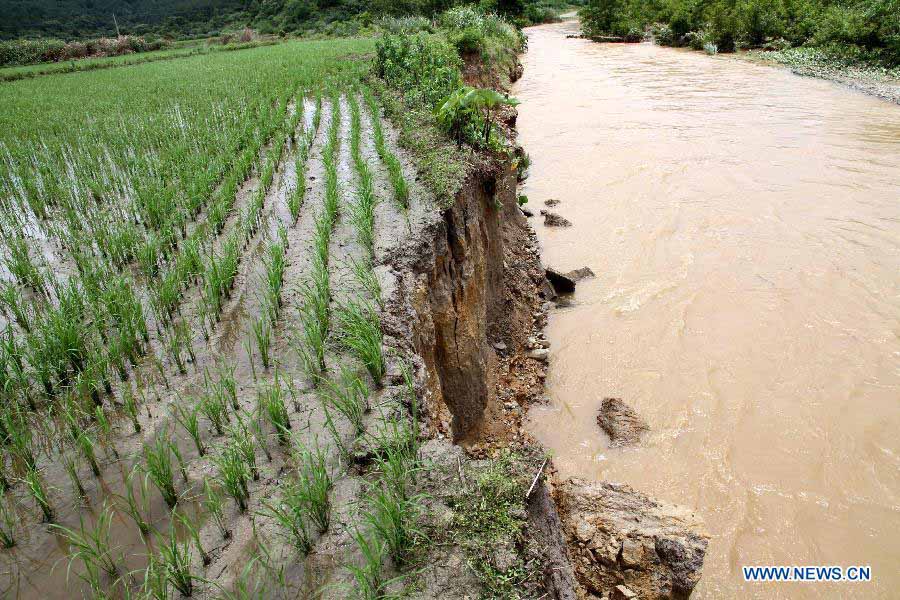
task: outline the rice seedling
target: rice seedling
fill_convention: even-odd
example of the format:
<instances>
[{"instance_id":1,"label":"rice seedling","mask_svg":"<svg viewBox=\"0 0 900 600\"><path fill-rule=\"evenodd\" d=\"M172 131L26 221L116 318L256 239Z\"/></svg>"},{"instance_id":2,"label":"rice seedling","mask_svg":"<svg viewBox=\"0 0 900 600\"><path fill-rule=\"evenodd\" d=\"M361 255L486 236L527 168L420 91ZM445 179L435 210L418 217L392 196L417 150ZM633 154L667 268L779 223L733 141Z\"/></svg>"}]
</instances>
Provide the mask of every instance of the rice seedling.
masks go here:
<instances>
[{"instance_id":1,"label":"rice seedling","mask_svg":"<svg viewBox=\"0 0 900 600\"><path fill-rule=\"evenodd\" d=\"M144 578L141 587L141 597L147 600L170 600L169 585L165 566L156 555L149 555L146 567L144 571Z\"/></svg>"},{"instance_id":2,"label":"rice seedling","mask_svg":"<svg viewBox=\"0 0 900 600\"><path fill-rule=\"evenodd\" d=\"M380 310L384 311L384 304L381 287L373 268L371 257L367 256L360 259L351 259L350 265L354 278L368 295L371 298L375 301Z\"/></svg>"},{"instance_id":3,"label":"rice seedling","mask_svg":"<svg viewBox=\"0 0 900 600\"><path fill-rule=\"evenodd\" d=\"M287 446L290 441L289 431L291 427L289 416L284 400L284 390L279 381L278 376L278 372L276 370L274 382L270 385L265 385L260 388L258 392L258 400L260 413L265 415L267 419L274 428L280 444Z\"/></svg>"},{"instance_id":4,"label":"rice seedling","mask_svg":"<svg viewBox=\"0 0 900 600\"><path fill-rule=\"evenodd\" d=\"M337 381L321 378L317 394L327 415L333 409L345 417L352 424L356 437L364 432L363 416L368 409L367 403L368 389L365 383L349 369L345 367L341 372L340 377Z\"/></svg>"},{"instance_id":5,"label":"rice seedling","mask_svg":"<svg viewBox=\"0 0 900 600\"><path fill-rule=\"evenodd\" d=\"M126 477L124 483L125 495L117 497L123 505L122 510L133 519L141 534L145 536L151 532L151 526L144 515L149 515L151 510L148 480L140 475L140 465L134 465ZM135 483L137 488L135 492Z\"/></svg>"},{"instance_id":6,"label":"rice seedling","mask_svg":"<svg viewBox=\"0 0 900 600\"><path fill-rule=\"evenodd\" d=\"M409 187L402 171L402 166L399 160L386 144L380 115L381 111L376 98L366 87L363 91L364 98L369 108L376 151L388 170L389 179L393 188L395 202L404 209L409 207Z\"/></svg>"},{"instance_id":7,"label":"rice seedling","mask_svg":"<svg viewBox=\"0 0 900 600\"><path fill-rule=\"evenodd\" d=\"M81 560L91 578L96 579L93 574L101 570L109 577L115 579L119 574L119 565L122 558L114 555L115 549L111 543L111 528L113 512L109 505L104 505L100 512L94 525L89 531L86 527L83 515L79 516L80 523L78 531L58 524L51 525L51 529L59 533L66 538L70 548L69 561L69 571L74 560Z\"/></svg>"},{"instance_id":8,"label":"rice seedling","mask_svg":"<svg viewBox=\"0 0 900 600\"><path fill-rule=\"evenodd\" d=\"M223 502L222 497L218 490L212 486L208 478L204 478L204 493L205 501L204 505L209 515L215 523L224 539L230 539L232 532L228 528L223 509Z\"/></svg>"},{"instance_id":9,"label":"rice seedling","mask_svg":"<svg viewBox=\"0 0 900 600\"><path fill-rule=\"evenodd\" d=\"M354 595L361 600L383 600L385 583L382 573L382 565L385 555L385 545L380 537L367 535L355 527L351 534L363 559L362 566L352 565L347 565L355 584Z\"/></svg>"},{"instance_id":10,"label":"rice seedling","mask_svg":"<svg viewBox=\"0 0 900 600\"><path fill-rule=\"evenodd\" d=\"M381 385L381 381L385 371L385 366L382 347L382 335L380 319L375 308L366 302L359 300L351 300L339 306L338 311L338 319L340 324L339 341L351 354L359 359L366 367L376 385Z\"/></svg>"},{"instance_id":11,"label":"rice seedling","mask_svg":"<svg viewBox=\"0 0 900 600\"><path fill-rule=\"evenodd\" d=\"M5 434L4 441L12 456L18 459L29 469L35 469L36 461L32 447L33 440L32 435L32 428L23 409L16 405L10 405L0 412L0 423Z\"/></svg>"},{"instance_id":12,"label":"rice seedling","mask_svg":"<svg viewBox=\"0 0 900 600\"><path fill-rule=\"evenodd\" d=\"M216 584L220 592L216 595L217 600L263 600L272 596L271 595L265 584L264 580L255 573L258 555L248 562L242 569L240 574L236 576L232 584L232 588L228 591L218 584Z\"/></svg>"},{"instance_id":13,"label":"rice seedling","mask_svg":"<svg viewBox=\"0 0 900 600\"><path fill-rule=\"evenodd\" d=\"M224 450L213 458L219 470L219 480L223 488L236 502L241 513L246 512L249 499L248 480L250 473L241 451L232 443L226 446Z\"/></svg>"},{"instance_id":14,"label":"rice seedling","mask_svg":"<svg viewBox=\"0 0 900 600\"><path fill-rule=\"evenodd\" d=\"M218 381L215 387L221 391L222 395L231 401L232 406L235 411L239 411L240 407L237 395L237 389L235 375L235 364L227 365L221 362L217 367Z\"/></svg>"},{"instance_id":15,"label":"rice seedling","mask_svg":"<svg viewBox=\"0 0 900 600\"><path fill-rule=\"evenodd\" d=\"M206 448L202 438L202 432L200 427L199 416L201 407L200 403L188 408L179 403L174 406L174 417L178 423L182 426L194 442L196 448L200 457L205 456Z\"/></svg>"},{"instance_id":16,"label":"rice seedling","mask_svg":"<svg viewBox=\"0 0 900 600\"><path fill-rule=\"evenodd\" d=\"M126 387L123 393L123 400L122 407L124 412L131 422L135 433L141 433L141 425L138 418L138 407L133 393L130 387Z\"/></svg>"},{"instance_id":17,"label":"rice seedling","mask_svg":"<svg viewBox=\"0 0 900 600\"><path fill-rule=\"evenodd\" d=\"M277 319L278 313L282 303L281 294L284 282L284 274L286 266L285 252L287 245L287 233L283 226L279 228L278 241L269 244L265 264L265 274L266 304L273 324Z\"/></svg>"},{"instance_id":18,"label":"rice seedling","mask_svg":"<svg viewBox=\"0 0 900 600\"><path fill-rule=\"evenodd\" d=\"M184 482L187 483L189 479L187 472L187 463L177 443L177 440L170 442L172 455L175 457L177 463Z\"/></svg>"},{"instance_id":19,"label":"rice seedling","mask_svg":"<svg viewBox=\"0 0 900 600\"><path fill-rule=\"evenodd\" d=\"M257 445L263 446L241 417L238 416L237 423L229 428L229 435L231 447L236 450L249 471L254 481L258 481L260 476L256 458L256 451Z\"/></svg>"},{"instance_id":20,"label":"rice seedling","mask_svg":"<svg viewBox=\"0 0 900 600\"><path fill-rule=\"evenodd\" d=\"M271 363L270 349L273 335L271 320L266 315L261 315L251 323L251 331L254 338L262 366L264 370L268 370Z\"/></svg>"},{"instance_id":21,"label":"rice seedling","mask_svg":"<svg viewBox=\"0 0 900 600\"><path fill-rule=\"evenodd\" d=\"M15 538L15 528L17 521L17 516L9 507L7 503L0 499L0 547L7 549L14 547L16 543Z\"/></svg>"},{"instance_id":22,"label":"rice seedling","mask_svg":"<svg viewBox=\"0 0 900 600\"><path fill-rule=\"evenodd\" d=\"M299 289L302 300L302 305L300 311L300 320L299 337L295 341L299 357L309 377L314 380L325 370L325 353L329 330L329 320L330 286L327 265L323 265L320 259L314 258L311 277L312 283L304 282Z\"/></svg>"},{"instance_id":23,"label":"rice seedling","mask_svg":"<svg viewBox=\"0 0 900 600\"><path fill-rule=\"evenodd\" d=\"M71 482L74 491L79 498L86 498L87 496L85 489L78 473L78 464L75 459L67 454L63 454L62 460L65 471Z\"/></svg>"},{"instance_id":24,"label":"rice seedling","mask_svg":"<svg viewBox=\"0 0 900 600\"><path fill-rule=\"evenodd\" d=\"M416 538L420 533L415 524L421 511L420 504L421 496L403 497L391 489L375 485L366 499L366 508L363 512L363 518L373 534L383 541L388 552L395 564L402 565L406 562L415 543Z\"/></svg>"},{"instance_id":25,"label":"rice seedling","mask_svg":"<svg viewBox=\"0 0 900 600\"><path fill-rule=\"evenodd\" d=\"M280 498L276 500L262 500L262 507L258 514L270 518L285 530L287 538L293 547L304 555L312 549L312 540L306 516L306 503L304 493L297 481L286 480L279 488L280 492Z\"/></svg>"},{"instance_id":26,"label":"rice seedling","mask_svg":"<svg viewBox=\"0 0 900 600\"><path fill-rule=\"evenodd\" d=\"M179 523L186 529L194 543L199 553L204 566L208 566L211 562L211 558L202 546L197 525L188 515L176 511L174 514Z\"/></svg>"},{"instance_id":27,"label":"rice seedling","mask_svg":"<svg viewBox=\"0 0 900 600\"><path fill-rule=\"evenodd\" d=\"M95 477L99 477L101 473L100 467L96 455L96 448L97 442L89 430L85 429L80 429L74 439L75 444L90 467Z\"/></svg>"},{"instance_id":28,"label":"rice seedling","mask_svg":"<svg viewBox=\"0 0 900 600\"><path fill-rule=\"evenodd\" d=\"M191 597L193 592L193 582L195 578L191 572L191 565L192 555L190 542L182 543L178 541L173 520L168 537L160 547L159 560L165 572L167 581L185 597Z\"/></svg>"},{"instance_id":29,"label":"rice seedling","mask_svg":"<svg viewBox=\"0 0 900 600\"><path fill-rule=\"evenodd\" d=\"M297 483L304 504L313 522L318 528L320 532L326 531L329 527L331 512L331 507L328 495L333 483L327 464L325 452L317 446L313 451L302 445L295 454L295 460L298 464L297 473Z\"/></svg>"},{"instance_id":30,"label":"rice seedling","mask_svg":"<svg viewBox=\"0 0 900 600\"><path fill-rule=\"evenodd\" d=\"M373 176L361 152L361 117L358 103L355 96L351 95L348 102L351 110L351 153L357 177L357 198L351 206L351 220L357 232L357 238L361 246L366 249L368 256L374 257L374 211L378 201L374 191Z\"/></svg>"},{"instance_id":31,"label":"rice seedling","mask_svg":"<svg viewBox=\"0 0 900 600\"><path fill-rule=\"evenodd\" d=\"M94 415L94 420L97 425L99 439L101 439L103 444L109 449L115 459L119 460L119 454L114 445L113 438L112 426L102 406L95 406Z\"/></svg>"},{"instance_id":32,"label":"rice seedling","mask_svg":"<svg viewBox=\"0 0 900 600\"><path fill-rule=\"evenodd\" d=\"M145 444L143 449L145 474L159 491L169 508L174 508L178 501L178 495L176 491L174 480L174 472L172 464L173 452L173 444L168 438L168 434L164 432L157 436L153 444Z\"/></svg>"},{"instance_id":33,"label":"rice seedling","mask_svg":"<svg viewBox=\"0 0 900 600\"><path fill-rule=\"evenodd\" d=\"M212 389L207 392L201 399L198 406L200 410L213 426L217 435L223 435L226 425L231 421L228 412L227 400L222 388L212 385Z\"/></svg>"}]
</instances>

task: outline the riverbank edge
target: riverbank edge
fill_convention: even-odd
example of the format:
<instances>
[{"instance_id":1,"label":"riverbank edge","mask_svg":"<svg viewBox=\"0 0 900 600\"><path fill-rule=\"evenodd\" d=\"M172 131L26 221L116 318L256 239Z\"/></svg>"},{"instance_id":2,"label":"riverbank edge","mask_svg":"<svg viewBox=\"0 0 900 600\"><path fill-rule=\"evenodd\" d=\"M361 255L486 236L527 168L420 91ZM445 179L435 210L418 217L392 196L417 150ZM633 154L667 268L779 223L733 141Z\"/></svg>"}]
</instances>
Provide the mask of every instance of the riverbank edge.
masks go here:
<instances>
[{"instance_id":1,"label":"riverbank edge","mask_svg":"<svg viewBox=\"0 0 900 600\"><path fill-rule=\"evenodd\" d=\"M801 63L793 61L780 52L754 51L735 53L735 57L752 63L785 69L796 75L829 81L858 92L900 105L900 76L895 77L885 70L865 65L842 65L818 59L813 56Z\"/></svg>"}]
</instances>

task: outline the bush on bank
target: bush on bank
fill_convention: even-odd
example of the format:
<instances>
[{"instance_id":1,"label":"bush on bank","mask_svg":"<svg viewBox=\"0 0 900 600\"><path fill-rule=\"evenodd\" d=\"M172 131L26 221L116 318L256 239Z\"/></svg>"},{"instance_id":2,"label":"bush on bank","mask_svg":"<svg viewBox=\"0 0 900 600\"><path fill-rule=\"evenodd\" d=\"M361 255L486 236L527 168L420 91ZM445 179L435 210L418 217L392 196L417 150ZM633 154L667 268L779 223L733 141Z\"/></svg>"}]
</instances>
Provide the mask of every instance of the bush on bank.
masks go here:
<instances>
[{"instance_id":1,"label":"bush on bank","mask_svg":"<svg viewBox=\"0 0 900 600\"><path fill-rule=\"evenodd\" d=\"M658 43L670 45L688 45L699 49L711 43L721 52L750 47L771 47L775 49L801 45L827 46L833 48L845 48L849 52L892 65L900 64L900 0L653 0L590 0L581 11L584 33L590 37L612 35L634 40L643 38L646 31L651 30Z\"/></svg>"},{"instance_id":2,"label":"bush on bank","mask_svg":"<svg viewBox=\"0 0 900 600\"><path fill-rule=\"evenodd\" d=\"M463 57L469 62L477 61L496 69L508 69L509 64L525 46L525 38L521 31L501 16L469 6L460 6L444 12L435 21L436 26L427 33L421 29L421 22L409 21L410 31L394 28L397 33L385 33L376 44L376 73L391 88L401 93L408 104L424 106L435 115L437 122L458 144L467 143L475 147L503 151L501 138L494 135L493 119L499 109L512 101L492 91L463 86Z\"/></svg>"},{"instance_id":3,"label":"bush on bank","mask_svg":"<svg viewBox=\"0 0 900 600\"><path fill-rule=\"evenodd\" d=\"M135 36L121 36L117 38L102 38L83 41L65 42L57 39L15 40L0 42L0 66L17 66L78 59L96 56L114 56L158 50L166 47L170 44L162 39L150 40Z\"/></svg>"}]
</instances>

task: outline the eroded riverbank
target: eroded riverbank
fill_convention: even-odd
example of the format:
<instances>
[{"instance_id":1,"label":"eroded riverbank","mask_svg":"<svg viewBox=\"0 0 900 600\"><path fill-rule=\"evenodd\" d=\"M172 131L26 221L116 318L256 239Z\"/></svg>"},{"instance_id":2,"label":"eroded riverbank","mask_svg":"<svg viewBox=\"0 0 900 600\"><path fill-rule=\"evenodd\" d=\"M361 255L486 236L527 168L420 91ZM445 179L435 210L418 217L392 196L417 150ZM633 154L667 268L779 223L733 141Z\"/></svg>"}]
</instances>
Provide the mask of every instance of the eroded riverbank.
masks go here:
<instances>
[{"instance_id":1,"label":"eroded riverbank","mask_svg":"<svg viewBox=\"0 0 900 600\"><path fill-rule=\"evenodd\" d=\"M900 491L897 399L900 386L898 329L900 248L900 114L896 106L820 80L798 77L782 69L649 45L598 44L565 37L578 29L571 23L530 28L524 75L513 93L523 101L518 121L520 141L534 159L525 190L535 214L549 198L561 200L554 209L574 226L549 229L535 223L545 262L564 270L588 265L598 276L580 283L572 307L552 311L547 332L551 347L547 405L530 410L530 429L552 452L560 475L626 482L651 495L698 509L712 536L697 597L889 597L897 584ZM740 580L740 566L758 564L872 564L874 582L856 586L751 587ZM612 448L596 423L596 412L605 396L622 397L649 422L650 430L637 447Z\"/></svg>"}]
</instances>

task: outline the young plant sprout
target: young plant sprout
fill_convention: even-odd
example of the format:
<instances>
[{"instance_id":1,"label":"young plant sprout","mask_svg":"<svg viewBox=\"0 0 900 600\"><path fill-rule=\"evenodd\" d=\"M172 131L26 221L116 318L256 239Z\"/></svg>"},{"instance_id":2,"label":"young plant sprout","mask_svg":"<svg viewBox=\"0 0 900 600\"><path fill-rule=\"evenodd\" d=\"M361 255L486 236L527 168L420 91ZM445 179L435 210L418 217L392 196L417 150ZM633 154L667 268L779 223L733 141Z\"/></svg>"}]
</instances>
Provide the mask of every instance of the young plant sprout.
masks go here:
<instances>
[{"instance_id":1,"label":"young plant sprout","mask_svg":"<svg viewBox=\"0 0 900 600\"><path fill-rule=\"evenodd\" d=\"M169 508L174 508L178 501L178 495L175 488L172 460L173 456L172 443L168 438L167 432L157 436L153 444L146 444L143 451L144 457L144 470L145 474L159 491Z\"/></svg>"}]
</instances>

